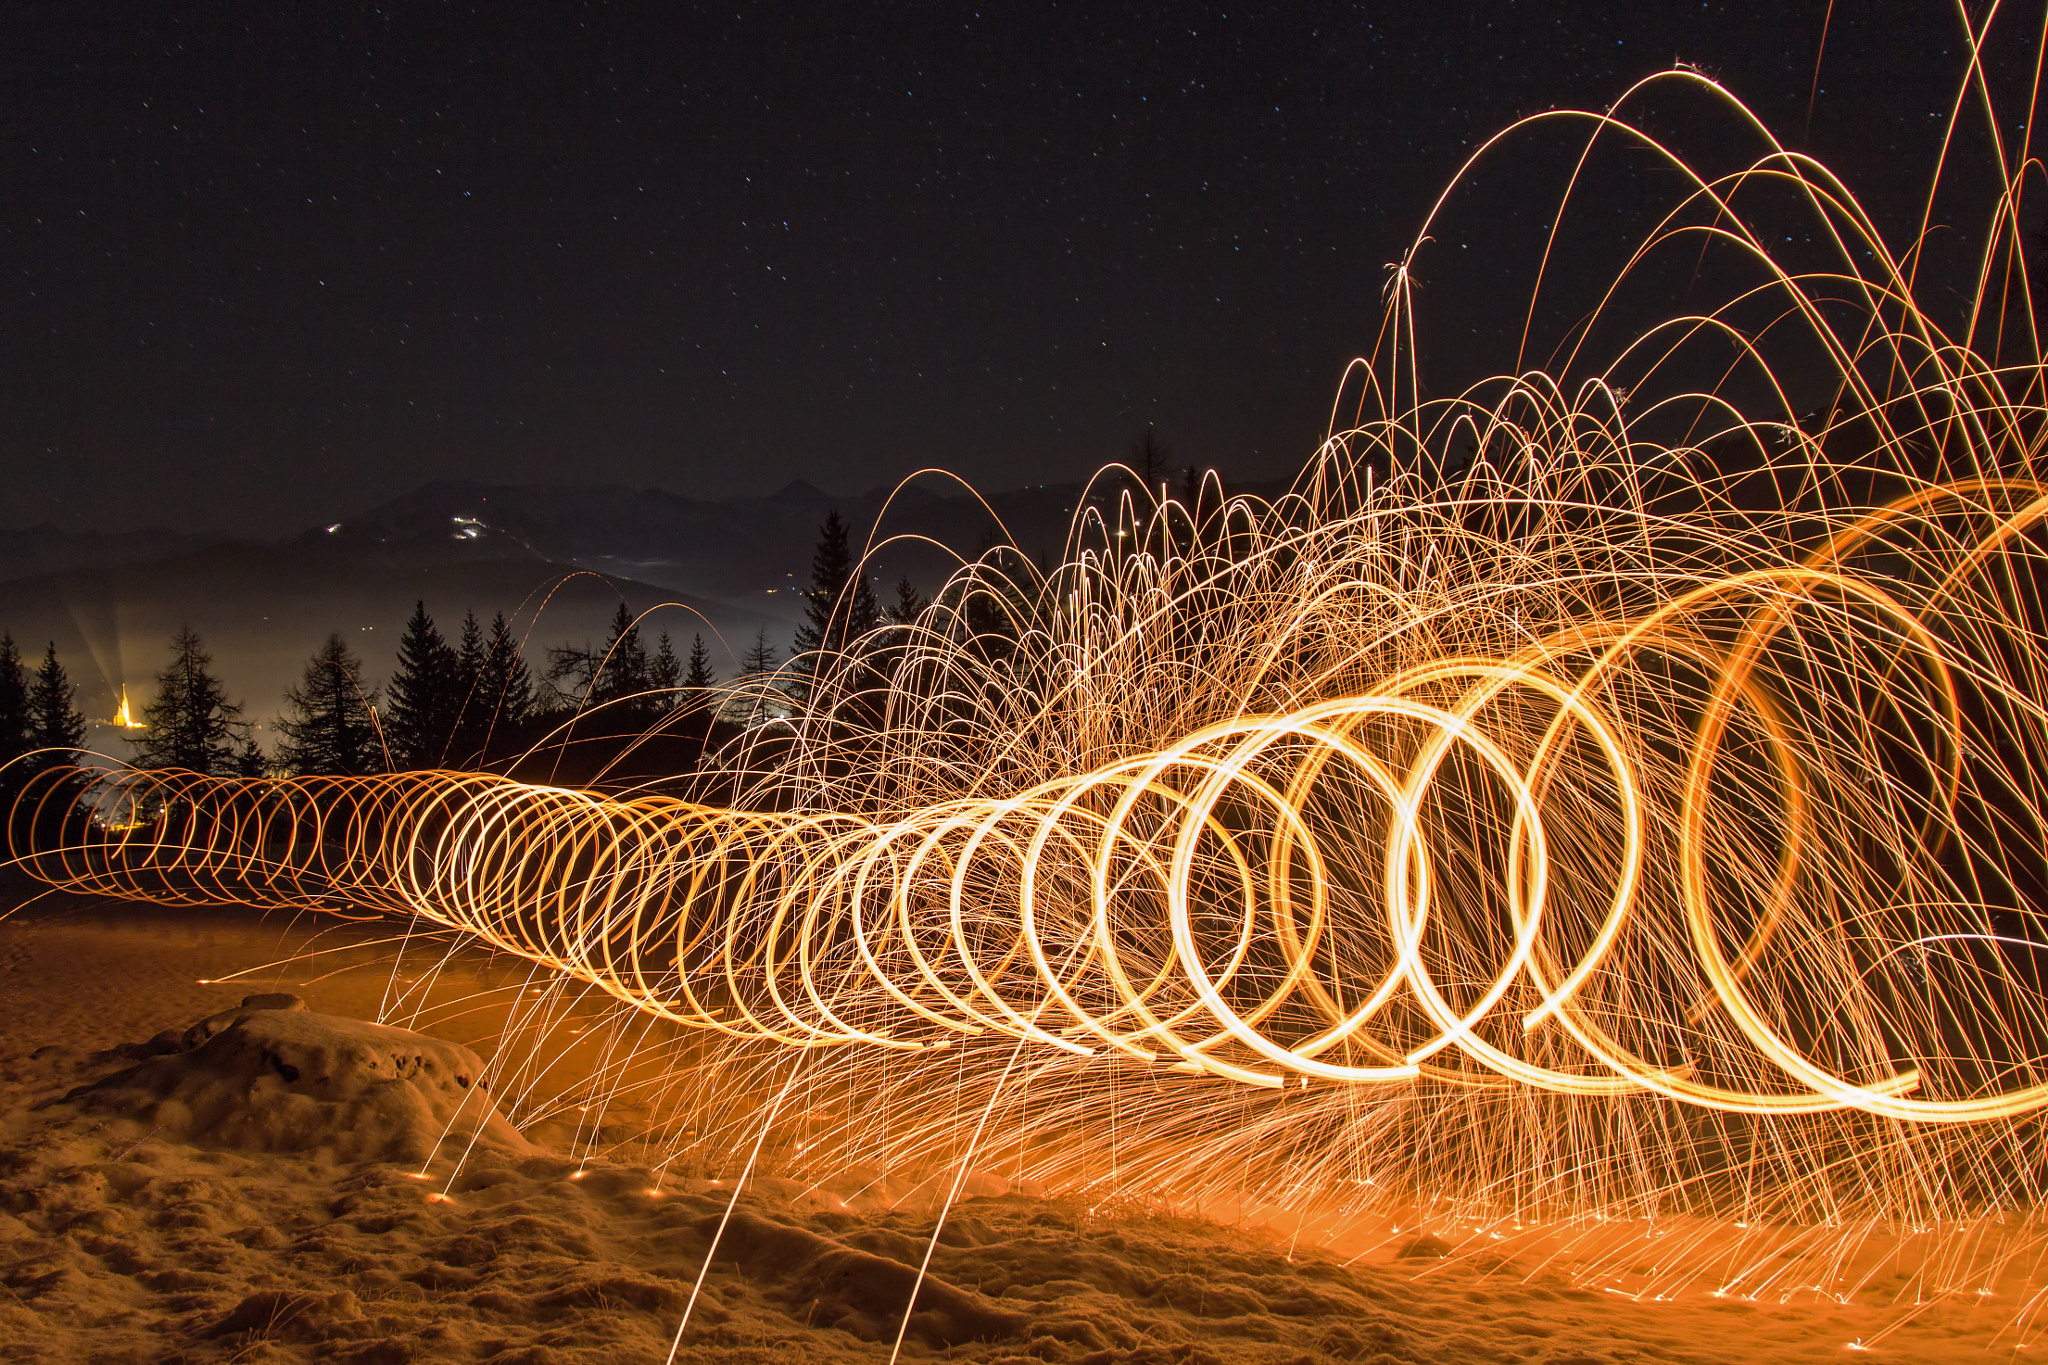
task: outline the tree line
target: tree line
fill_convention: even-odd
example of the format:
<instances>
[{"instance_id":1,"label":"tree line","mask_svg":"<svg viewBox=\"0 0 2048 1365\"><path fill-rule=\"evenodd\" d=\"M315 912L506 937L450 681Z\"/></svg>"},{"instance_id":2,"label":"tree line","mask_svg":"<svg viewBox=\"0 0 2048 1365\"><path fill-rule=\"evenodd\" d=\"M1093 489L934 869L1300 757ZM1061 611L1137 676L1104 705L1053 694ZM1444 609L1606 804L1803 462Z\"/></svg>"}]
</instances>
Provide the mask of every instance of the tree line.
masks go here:
<instances>
[{"instance_id":1,"label":"tree line","mask_svg":"<svg viewBox=\"0 0 2048 1365\"><path fill-rule=\"evenodd\" d=\"M611 636L600 646L554 646L546 675L537 680L502 613L486 627L469 611L453 641L445 636L421 600L405 624L392 676L380 687L365 680L362 664L339 632L330 633L285 695L273 753L264 756L239 705L230 700L198 635L188 628L173 637L171 662L156 678L156 696L141 712L145 730L133 740L138 767L177 767L218 775L346 775L439 767L473 767L516 753L531 742L538 727L586 707L607 716L610 728L645 726L716 684L708 649L699 634L683 661L665 632L650 655L634 617L622 602L613 619Z\"/></svg>"},{"instance_id":2,"label":"tree line","mask_svg":"<svg viewBox=\"0 0 2048 1365\"><path fill-rule=\"evenodd\" d=\"M53 641L48 645L42 663L31 673L10 633L0 632L0 766L0 791L13 791L39 772L76 764L88 724L74 702L75 688L58 658Z\"/></svg>"},{"instance_id":3,"label":"tree line","mask_svg":"<svg viewBox=\"0 0 2048 1365\"><path fill-rule=\"evenodd\" d=\"M360 660L339 632L330 633L285 696L273 751L264 752L241 705L230 697L199 634L186 626L175 634L132 743L135 767L185 769L219 776L356 775L389 770L479 766L520 753L540 733L573 715L584 731L615 738L678 725L678 712L696 718L694 733L703 742L716 722L710 708L719 677L701 632L681 654L667 631L649 645L633 612L621 602L602 643L551 645L536 676L502 612L486 626L470 610L452 640L440 630L422 599L406 623L391 676L380 687L366 681ZM804 608L786 663L764 628L739 659L741 678L777 676L774 684L800 698L825 661L883 624L907 626L929 605L905 576L885 607L858 566L845 522L834 509L820 526ZM29 670L11 636L0 632L0 764L9 764L0 780L13 789L35 773L77 763L88 726L52 642L39 669Z\"/></svg>"},{"instance_id":4,"label":"tree line","mask_svg":"<svg viewBox=\"0 0 2048 1365\"><path fill-rule=\"evenodd\" d=\"M285 696L273 752L264 754L240 705L231 700L199 635L188 627L177 632L133 742L136 767L185 769L217 775L358 775L377 771L480 766L521 752L544 729L575 715L580 731L601 736L638 735L681 712L698 718L697 739L709 738L711 696L720 680L701 632L680 653L667 631L648 643L633 612L621 602L602 643L551 645L536 676L502 613L486 626L470 611L451 641L421 600L406 623L391 676L380 687L366 681L360 660L339 632L330 633ZM779 684L797 694L824 654L839 651L883 622L908 624L926 604L906 577L886 610L856 566L846 526L835 509L821 525L804 612L786 665L764 629L740 658L740 677L786 674ZM13 733L39 736L33 745L71 762L84 735L84 718L71 709L72 722L10 725L10 714L30 715L32 703L10 703L9 677L24 698L30 691L9 642L0 643L0 745ZM71 690L52 649L46 667L57 679L33 689L46 711ZM54 755L37 761L38 769L60 762Z\"/></svg>"}]
</instances>

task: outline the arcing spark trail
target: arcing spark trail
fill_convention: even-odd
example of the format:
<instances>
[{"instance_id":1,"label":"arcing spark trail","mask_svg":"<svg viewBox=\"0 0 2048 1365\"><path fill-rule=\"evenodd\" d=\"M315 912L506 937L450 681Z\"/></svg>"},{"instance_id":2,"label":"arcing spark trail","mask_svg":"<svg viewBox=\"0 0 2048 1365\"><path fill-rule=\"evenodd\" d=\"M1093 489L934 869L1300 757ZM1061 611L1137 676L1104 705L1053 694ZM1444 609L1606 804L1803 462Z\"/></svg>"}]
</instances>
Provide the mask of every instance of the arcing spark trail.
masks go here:
<instances>
[{"instance_id":1,"label":"arcing spark trail","mask_svg":"<svg viewBox=\"0 0 2048 1365\"><path fill-rule=\"evenodd\" d=\"M1553 373L1527 368L1443 401L1417 397L1412 259L1396 271L1383 345L1359 375L1358 413L1281 503L1127 491L1113 511L1085 508L1055 569L996 554L961 569L920 623L883 629L820 665L798 718L754 730L713 765L742 795L734 807L584 793L453 772L238 782L164 771L116 777L102 799L153 817L15 853L50 884L111 896L416 914L595 985L635 1010L736 1041L821 1054L854 1088L877 1057L994 1056L976 1040L1014 1042L1058 1076L1065 1124L1095 1112L1095 1062L1242 1082L1174 1093L1141 1117L1153 1187L1206 1179L1236 1094L1342 1093L1295 1130L1318 1155L1306 1170L1583 1207L1606 1200L1915 1216L2035 1197L2034 1116L2048 1106L2048 996L2041 974L2048 725L2040 461L2048 414L2010 201L2000 203L1959 336L1913 305L1914 275L1826 171L1777 145L1729 176L1704 176L1615 114L1592 120L1586 158L1616 144L1662 163L1686 188L1633 252L1624 280L1711 260L1728 280L1725 305L1605 344L1605 301L1572 326ZM1764 245L1794 213L1829 259L1794 273ZM1632 91L1718 97L1698 75L1672 72ZM1787 394L1819 373L1831 399L1803 420ZM1190 1135L1185 1105L1221 1117Z\"/></svg>"},{"instance_id":2,"label":"arcing spark trail","mask_svg":"<svg viewBox=\"0 0 2048 1365\"><path fill-rule=\"evenodd\" d=\"M1797 567L1703 583L1634 618L1577 622L1504 657L1448 654L1385 678L1379 692L1211 724L1173 746L996 798L958 798L895 814L734 812L657 797L617 800L471 774L417 773L250 784L168 772L132 776L122 795L167 816L126 838L43 852L30 863L48 881L102 894L307 908L350 905L428 919L592 983L637 1009L686 1025L788 1045L923 1049L989 1030L1081 1055L1100 1048L1271 1088L1290 1082L1516 1084L1583 1096L1645 1091L1720 1110L1791 1114L1846 1107L1913 1122L2011 1118L2048 1104L2048 1082L1984 1084L1980 1058L1896 1054L1901 1037L1933 1043L1957 998L2024 1002L2023 978L1983 948L1987 918L1944 873L1941 854L1993 740L1964 714L1984 707L1982 671L1955 653L1947 627L1839 568ZM1813 729L1813 716L1858 715L1875 727L1891 711L1929 743L1909 764ZM2035 491L1960 554L1978 563L2002 555L2048 503ZM1857 832L1891 831L1881 886ZM2001 693L2005 725L2040 724L2035 709ZM1905 989L1936 960L1940 996ZM2002 1032L2034 1022L1999 1010Z\"/></svg>"}]
</instances>

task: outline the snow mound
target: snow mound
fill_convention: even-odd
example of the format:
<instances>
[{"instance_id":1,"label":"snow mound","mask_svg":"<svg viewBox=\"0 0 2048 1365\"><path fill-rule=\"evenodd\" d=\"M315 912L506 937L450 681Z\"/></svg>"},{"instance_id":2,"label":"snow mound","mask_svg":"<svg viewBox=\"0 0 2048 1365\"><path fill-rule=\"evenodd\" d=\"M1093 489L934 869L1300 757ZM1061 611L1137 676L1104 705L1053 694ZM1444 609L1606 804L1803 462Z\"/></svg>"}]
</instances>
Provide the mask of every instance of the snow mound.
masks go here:
<instances>
[{"instance_id":1,"label":"snow mound","mask_svg":"<svg viewBox=\"0 0 2048 1365\"><path fill-rule=\"evenodd\" d=\"M147 1044L120 1050L142 1061L66 1096L93 1109L111 1110L193 1144L252 1152L321 1152L340 1162L421 1162L475 1146L521 1156L536 1151L495 1108L480 1058L467 1048L404 1029L310 1012L296 995L248 996L241 1007L207 1017L180 1034L165 1031Z\"/></svg>"}]
</instances>

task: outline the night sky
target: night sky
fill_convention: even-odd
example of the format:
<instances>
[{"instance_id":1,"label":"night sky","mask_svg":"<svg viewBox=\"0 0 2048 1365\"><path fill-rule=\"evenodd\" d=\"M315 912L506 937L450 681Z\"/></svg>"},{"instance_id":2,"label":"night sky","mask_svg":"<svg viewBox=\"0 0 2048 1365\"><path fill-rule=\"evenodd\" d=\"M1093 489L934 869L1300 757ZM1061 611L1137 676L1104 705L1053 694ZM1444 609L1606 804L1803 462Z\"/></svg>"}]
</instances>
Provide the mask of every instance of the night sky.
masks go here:
<instances>
[{"instance_id":1,"label":"night sky","mask_svg":"<svg viewBox=\"0 0 2048 1365\"><path fill-rule=\"evenodd\" d=\"M1827 0L1774 3L1531 4L1172 7L1143 15L1099 5L938 8L588 5L16 6L4 25L0 222L0 525L170 526L275 535L360 509L432 478L620 483L708 496L771 491L794 477L849 493L937 464L990 488L1082 477L1153 421L1179 457L1246 479L1289 475L1315 447L1346 360L1372 346L1386 273L1471 145L1523 112L1610 103L1633 79L1682 59L1730 84L1785 138L1835 164L1895 231L1907 228L1961 70L1960 27L1948 3L1848 0L1835 4L1809 133L1806 118ZM1475 379L1519 314L1485 263L1507 262L1545 213L1530 195L1569 164L1556 141L1532 148L1460 220L1459 238L1418 275L1459 318L1428 340L1433 382ZM1622 176L1594 188L1624 214L1641 188Z\"/></svg>"}]
</instances>

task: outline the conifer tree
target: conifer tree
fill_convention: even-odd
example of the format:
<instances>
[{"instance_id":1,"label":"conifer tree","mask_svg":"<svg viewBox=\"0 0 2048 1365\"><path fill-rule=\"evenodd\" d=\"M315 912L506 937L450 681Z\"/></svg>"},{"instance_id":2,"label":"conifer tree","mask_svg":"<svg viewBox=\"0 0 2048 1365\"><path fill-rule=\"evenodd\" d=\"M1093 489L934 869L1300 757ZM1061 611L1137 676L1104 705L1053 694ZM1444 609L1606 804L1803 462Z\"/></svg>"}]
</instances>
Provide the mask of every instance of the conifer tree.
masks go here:
<instances>
[{"instance_id":1,"label":"conifer tree","mask_svg":"<svg viewBox=\"0 0 2048 1365\"><path fill-rule=\"evenodd\" d=\"M365 694L360 682L361 666L337 632L309 659L302 681L285 693L286 709L277 726L282 737L276 756L281 766L292 775L357 775L383 769L382 752L372 715L376 695L374 689Z\"/></svg>"},{"instance_id":2,"label":"conifer tree","mask_svg":"<svg viewBox=\"0 0 2048 1365\"><path fill-rule=\"evenodd\" d=\"M633 613L622 600L611 622L611 633L598 656L598 671L594 676L590 691L592 703L625 702L636 712L647 708L647 694L651 685L651 665Z\"/></svg>"},{"instance_id":3,"label":"conifer tree","mask_svg":"<svg viewBox=\"0 0 2048 1365\"><path fill-rule=\"evenodd\" d=\"M27 747L36 753L29 763L33 771L72 766L77 762L87 729L86 718L74 704L75 689L58 659L52 641L27 695Z\"/></svg>"},{"instance_id":4,"label":"conifer tree","mask_svg":"<svg viewBox=\"0 0 2048 1365\"><path fill-rule=\"evenodd\" d=\"M761 720L765 714L773 714L781 701L779 690L770 680L778 669L778 656L765 628L758 630L753 644L740 658L741 669L737 682L742 685L743 693L747 699L744 723L751 726ZM719 713L727 718L725 709L722 705Z\"/></svg>"},{"instance_id":5,"label":"conifer tree","mask_svg":"<svg viewBox=\"0 0 2048 1365\"><path fill-rule=\"evenodd\" d=\"M31 731L26 677L19 651L9 632L0 632L0 768L28 751ZM11 782L27 776L22 771L0 772L0 782Z\"/></svg>"},{"instance_id":6,"label":"conifer tree","mask_svg":"<svg viewBox=\"0 0 2048 1365\"><path fill-rule=\"evenodd\" d=\"M234 754L233 769L236 775L247 778L260 778L266 776L271 764L252 734L245 734L242 747Z\"/></svg>"},{"instance_id":7,"label":"conifer tree","mask_svg":"<svg viewBox=\"0 0 2048 1365\"><path fill-rule=\"evenodd\" d=\"M78 800L90 783L89 775L77 772L60 779L59 786L42 788L34 804L12 808L11 800L34 775L77 766L87 729L87 720L74 704L75 689L57 657L53 641L48 647L42 664L29 679L10 636L0 635L0 674L5 674L6 742L0 760L21 759L0 772L0 819L11 839L50 847L74 844L84 833L83 822L92 812Z\"/></svg>"},{"instance_id":8,"label":"conifer tree","mask_svg":"<svg viewBox=\"0 0 2048 1365\"><path fill-rule=\"evenodd\" d=\"M489 710L493 740L521 730L531 717L534 705L532 675L502 613L497 613L493 620L478 691Z\"/></svg>"},{"instance_id":9,"label":"conifer tree","mask_svg":"<svg viewBox=\"0 0 2048 1365\"><path fill-rule=\"evenodd\" d=\"M398 649L396 668L388 684L388 704L384 713L384 731L394 766L400 769L430 768L444 761L460 699L455 690L457 660L454 652L445 642L421 601L408 621Z\"/></svg>"},{"instance_id":10,"label":"conifer tree","mask_svg":"<svg viewBox=\"0 0 2048 1365\"><path fill-rule=\"evenodd\" d=\"M138 768L182 768L213 775L226 775L235 771L235 742L249 736L238 704L229 701L222 683L210 673L211 661L198 635L187 626L177 631L172 643L172 662L156 677L157 695L143 710L145 728L134 741Z\"/></svg>"},{"instance_id":11,"label":"conifer tree","mask_svg":"<svg viewBox=\"0 0 2048 1365\"><path fill-rule=\"evenodd\" d=\"M875 594L873 584L865 573L854 574L850 587L846 615L846 628L842 638L842 648L877 628L883 622L883 612Z\"/></svg>"},{"instance_id":12,"label":"conifer tree","mask_svg":"<svg viewBox=\"0 0 2048 1365\"><path fill-rule=\"evenodd\" d=\"M1130 465L1140 484L1151 497L1161 497L1168 474L1171 449L1159 440L1155 428L1148 424L1147 430L1132 442Z\"/></svg>"},{"instance_id":13,"label":"conifer tree","mask_svg":"<svg viewBox=\"0 0 2048 1365\"><path fill-rule=\"evenodd\" d=\"M687 668L682 681L682 686L694 692L699 692L716 684L717 677L710 664L710 655L700 633L693 634L693 643L688 657Z\"/></svg>"},{"instance_id":14,"label":"conifer tree","mask_svg":"<svg viewBox=\"0 0 2048 1365\"><path fill-rule=\"evenodd\" d=\"M482 628L473 610L466 610L462 632L454 654L450 699L456 714L451 737L449 760L461 764L475 763L482 752L491 730L492 708L483 691L487 658Z\"/></svg>"},{"instance_id":15,"label":"conifer tree","mask_svg":"<svg viewBox=\"0 0 2048 1365\"><path fill-rule=\"evenodd\" d=\"M658 711L672 710L685 700L680 692L683 665L674 651L670 635L665 631L659 636L657 649L649 668L649 681L651 692L651 709Z\"/></svg>"},{"instance_id":16,"label":"conifer tree","mask_svg":"<svg viewBox=\"0 0 2048 1365\"><path fill-rule=\"evenodd\" d=\"M891 625L905 626L914 623L925 609L927 603L905 574L896 586L896 600L887 608L886 619Z\"/></svg>"},{"instance_id":17,"label":"conifer tree","mask_svg":"<svg viewBox=\"0 0 2048 1365\"><path fill-rule=\"evenodd\" d=\"M793 650L800 669L811 672L812 666L806 655L837 653L880 623L881 612L865 574L856 574L847 529L834 508L820 527L820 538L813 558L811 587L806 594L805 620L796 633Z\"/></svg>"},{"instance_id":18,"label":"conifer tree","mask_svg":"<svg viewBox=\"0 0 2048 1365\"><path fill-rule=\"evenodd\" d=\"M456 652L458 675L472 681L480 675L485 655L485 646L481 625L472 609L466 609L463 626Z\"/></svg>"},{"instance_id":19,"label":"conifer tree","mask_svg":"<svg viewBox=\"0 0 2048 1365\"><path fill-rule=\"evenodd\" d=\"M695 738L701 744L707 744L725 699L714 692L717 676L711 665L711 655L700 632L694 633L672 702L673 709L683 714L675 729L679 734Z\"/></svg>"},{"instance_id":20,"label":"conifer tree","mask_svg":"<svg viewBox=\"0 0 2048 1365\"><path fill-rule=\"evenodd\" d=\"M754 644L741 659L742 677L772 674L776 669L778 661L777 652L769 639L766 628L758 630Z\"/></svg>"}]
</instances>

